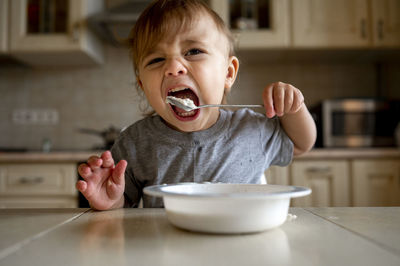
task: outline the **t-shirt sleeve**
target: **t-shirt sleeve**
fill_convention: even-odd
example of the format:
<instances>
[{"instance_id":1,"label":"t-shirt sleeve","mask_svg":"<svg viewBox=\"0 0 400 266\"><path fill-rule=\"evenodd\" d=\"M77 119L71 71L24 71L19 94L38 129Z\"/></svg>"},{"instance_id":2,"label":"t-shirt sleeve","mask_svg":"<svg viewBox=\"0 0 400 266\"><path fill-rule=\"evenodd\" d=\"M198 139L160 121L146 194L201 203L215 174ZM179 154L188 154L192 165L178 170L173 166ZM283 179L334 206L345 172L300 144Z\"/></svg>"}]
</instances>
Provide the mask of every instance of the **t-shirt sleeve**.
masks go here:
<instances>
[{"instance_id":1,"label":"t-shirt sleeve","mask_svg":"<svg viewBox=\"0 0 400 266\"><path fill-rule=\"evenodd\" d=\"M260 133L260 141L264 151L266 158L266 168L272 165L284 166L288 165L291 161L293 157L293 151L294 147L292 142L283 129L280 124L280 120L276 117L271 119L266 118L264 119L259 119Z\"/></svg>"}]
</instances>

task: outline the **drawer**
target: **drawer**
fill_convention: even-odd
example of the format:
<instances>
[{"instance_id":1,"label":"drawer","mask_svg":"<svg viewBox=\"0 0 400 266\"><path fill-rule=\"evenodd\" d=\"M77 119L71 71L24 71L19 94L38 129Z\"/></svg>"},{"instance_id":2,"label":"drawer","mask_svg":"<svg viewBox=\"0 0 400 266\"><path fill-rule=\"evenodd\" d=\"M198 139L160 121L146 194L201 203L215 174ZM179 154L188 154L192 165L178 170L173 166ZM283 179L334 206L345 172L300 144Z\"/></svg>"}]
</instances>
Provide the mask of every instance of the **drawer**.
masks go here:
<instances>
[{"instance_id":1,"label":"drawer","mask_svg":"<svg viewBox=\"0 0 400 266\"><path fill-rule=\"evenodd\" d=\"M0 208L78 208L78 198L69 196L67 197L60 197L52 196L50 197L0 197Z\"/></svg>"},{"instance_id":2,"label":"drawer","mask_svg":"<svg viewBox=\"0 0 400 266\"><path fill-rule=\"evenodd\" d=\"M23 196L32 195L39 195L43 196L48 195L77 195L77 192L75 188L75 183L77 179L77 172L75 164L37 164L0 164L0 195L10 195L14 196L19 195Z\"/></svg>"},{"instance_id":3,"label":"drawer","mask_svg":"<svg viewBox=\"0 0 400 266\"><path fill-rule=\"evenodd\" d=\"M312 194L308 196L294 199L292 201L294 207L341 207L350 206L350 163L346 160L299 160L292 163L290 167L291 172L292 184L295 186L304 186L312 189Z\"/></svg>"}]
</instances>

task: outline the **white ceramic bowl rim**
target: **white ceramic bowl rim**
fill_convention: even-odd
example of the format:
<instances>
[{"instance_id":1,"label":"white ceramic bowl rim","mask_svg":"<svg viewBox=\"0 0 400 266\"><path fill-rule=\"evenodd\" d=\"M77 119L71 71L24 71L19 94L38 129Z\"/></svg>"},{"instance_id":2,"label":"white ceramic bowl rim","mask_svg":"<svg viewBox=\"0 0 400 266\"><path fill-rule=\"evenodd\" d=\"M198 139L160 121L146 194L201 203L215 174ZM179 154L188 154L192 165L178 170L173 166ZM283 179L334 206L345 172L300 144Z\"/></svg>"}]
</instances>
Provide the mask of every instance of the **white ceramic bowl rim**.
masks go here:
<instances>
[{"instance_id":1,"label":"white ceramic bowl rim","mask_svg":"<svg viewBox=\"0 0 400 266\"><path fill-rule=\"evenodd\" d=\"M184 182L186 183L167 184L150 186L144 188L144 193L153 196L160 197L167 196L197 198L265 198L277 199L282 198L292 198L305 196L311 194L311 189L305 187L262 184L238 184L216 183L196 183Z\"/></svg>"}]
</instances>

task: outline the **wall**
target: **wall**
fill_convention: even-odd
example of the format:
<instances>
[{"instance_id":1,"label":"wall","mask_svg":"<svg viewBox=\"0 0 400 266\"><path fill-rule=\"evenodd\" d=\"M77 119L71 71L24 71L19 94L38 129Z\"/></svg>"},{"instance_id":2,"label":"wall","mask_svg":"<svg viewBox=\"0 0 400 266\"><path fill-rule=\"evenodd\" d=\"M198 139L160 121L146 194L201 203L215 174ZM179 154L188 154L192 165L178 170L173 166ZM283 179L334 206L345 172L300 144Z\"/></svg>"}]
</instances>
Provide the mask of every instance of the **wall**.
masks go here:
<instances>
[{"instance_id":1,"label":"wall","mask_svg":"<svg viewBox=\"0 0 400 266\"><path fill-rule=\"evenodd\" d=\"M314 63L290 64L274 64L270 65L261 63L253 64L247 63L241 67L237 87L232 92L230 101L234 102L238 101L247 102L259 102L263 88L268 84L277 81L281 81L292 84L303 92L307 106L312 106L319 103L322 99L341 97L374 97L376 94L376 76L373 64L318 64Z\"/></svg>"},{"instance_id":2,"label":"wall","mask_svg":"<svg viewBox=\"0 0 400 266\"><path fill-rule=\"evenodd\" d=\"M139 108L140 102L134 86L134 77L131 64L126 50L107 46L106 51L106 65L87 68L59 68L35 69L23 67L0 65L0 147L26 147L32 149L40 149L44 138L51 138L53 149L84 150L103 145L100 137L80 133L78 128L88 128L103 130L112 125L121 128L134 122L142 117ZM372 97L377 95L377 73L374 63L318 63L314 62L296 63L286 63L252 62L241 57L241 65L238 79L229 98L230 103L260 103L262 90L268 83L280 80L292 84L301 89L309 106L317 103L323 99L334 97ZM22 125L14 124L11 119L13 110L26 108L39 109L57 109L60 116L59 124L54 126ZM389 64L382 68L387 77L384 81L385 86L384 93L389 96L400 98L398 90L400 68L398 64Z\"/></svg>"},{"instance_id":3,"label":"wall","mask_svg":"<svg viewBox=\"0 0 400 266\"><path fill-rule=\"evenodd\" d=\"M0 67L0 147L27 147L31 149L40 149L44 137L52 140L53 148L58 149L78 150L87 149L102 145L102 139L98 136L79 133L79 128L89 128L102 130L112 125L119 128L126 126L140 118L139 104L134 86L134 77L131 64L126 50L110 48L106 50L106 64L97 67L83 68L65 68L35 69L16 67ZM13 124L11 118L13 110L26 108L39 109L53 108L58 110L60 119L57 126L44 126L34 125L26 126Z\"/></svg>"}]
</instances>

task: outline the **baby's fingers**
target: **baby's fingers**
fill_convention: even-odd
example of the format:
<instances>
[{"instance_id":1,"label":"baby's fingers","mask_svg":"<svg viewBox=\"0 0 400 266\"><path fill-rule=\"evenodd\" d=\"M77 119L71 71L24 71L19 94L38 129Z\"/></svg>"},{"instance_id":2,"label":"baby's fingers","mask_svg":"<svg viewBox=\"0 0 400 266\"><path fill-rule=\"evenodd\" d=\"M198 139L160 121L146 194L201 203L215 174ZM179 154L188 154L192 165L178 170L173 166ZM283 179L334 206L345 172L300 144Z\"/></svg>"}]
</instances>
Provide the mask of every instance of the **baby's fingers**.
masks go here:
<instances>
[{"instance_id":1,"label":"baby's fingers","mask_svg":"<svg viewBox=\"0 0 400 266\"><path fill-rule=\"evenodd\" d=\"M93 196L94 191L93 186L89 185L86 181L82 180L78 180L75 186L77 190L81 192L84 197L90 202Z\"/></svg>"},{"instance_id":2,"label":"baby's fingers","mask_svg":"<svg viewBox=\"0 0 400 266\"><path fill-rule=\"evenodd\" d=\"M274 86L273 93L273 101L275 109L275 111L278 116L282 116L284 114L285 100L285 89L284 85L279 82Z\"/></svg>"},{"instance_id":3,"label":"baby's fingers","mask_svg":"<svg viewBox=\"0 0 400 266\"><path fill-rule=\"evenodd\" d=\"M271 84L266 87L265 88L263 92L263 100L266 112L266 116L270 118L271 118L276 115L275 111L273 99L273 88L274 84Z\"/></svg>"},{"instance_id":4,"label":"baby's fingers","mask_svg":"<svg viewBox=\"0 0 400 266\"><path fill-rule=\"evenodd\" d=\"M114 161L113 159L110 151L106 151L101 155L102 163L102 167L110 168L114 166Z\"/></svg>"},{"instance_id":5,"label":"baby's fingers","mask_svg":"<svg viewBox=\"0 0 400 266\"><path fill-rule=\"evenodd\" d=\"M112 172L112 176L108 179L107 184L107 193L111 200L112 199L117 199L121 197L123 193L125 184L125 175L124 175L127 164L126 160L121 160L115 167Z\"/></svg>"},{"instance_id":6,"label":"baby's fingers","mask_svg":"<svg viewBox=\"0 0 400 266\"><path fill-rule=\"evenodd\" d=\"M78 172L81 177L85 179L89 177L92 173L92 170L91 169L87 164L83 163L78 166Z\"/></svg>"},{"instance_id":7,"label":"baby's fingers","mask_svg":"<svg viewBox=\"0 0 400 266\"><path fill-rule=\"evenodd\" d=\"M293 90L293 102L291 108L290 113L295 113L299 111L301 107L304 102L304 97L300 90L299 90L295 88L294 92Z\"/></svg>"},{"instance_id":8,"label":"baby's fingers","mask_svg":"<svg viewBox=\"0 0 400 266\"><path fill-rule=\"evenodd\" d=\"M100 168L103 162L103 160L97 156L92 156L88 159L87 163L90 167L92 171L93 171L98 168Z\"/></svg>"},{"instance_id":9,"label":"baby's fingers","mask_svg":"<svg viewBox=\"0 0 400 266\"><path fill-rule=\"evenodd\" d=\"M112 175L113 182L118 185L123 185L125 180L124 179L125 175L124 175L127 165L127 161L125 160L121 160L115 167L113 170Z\"/></svg>"},{"instance_id":10,"label":"baby's fingers","mask_svg":"<svg viewBox=\"0 0 400 266\"><path fill-rule=\"evenodd\" d=\"M78 181L77 181L76 185L76 189L80 191L80 192L84 194L87 188L87 183L85 181L81 180L80 180Z\"/></svg>"},{"instance_id":11,"label":"baby's fingers","mask_svg":"<svg viewBox=\"0 0 400 266\"><path fill-rule=\"evenodd\" d=\"M290 113L292 110L295 96L293 95L295 94L294 89L290 89L290 88L285 90L284 107L284 113Z\"/></svg>"}]
</instances>

